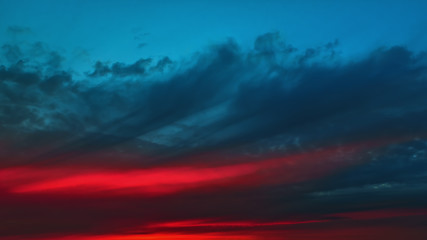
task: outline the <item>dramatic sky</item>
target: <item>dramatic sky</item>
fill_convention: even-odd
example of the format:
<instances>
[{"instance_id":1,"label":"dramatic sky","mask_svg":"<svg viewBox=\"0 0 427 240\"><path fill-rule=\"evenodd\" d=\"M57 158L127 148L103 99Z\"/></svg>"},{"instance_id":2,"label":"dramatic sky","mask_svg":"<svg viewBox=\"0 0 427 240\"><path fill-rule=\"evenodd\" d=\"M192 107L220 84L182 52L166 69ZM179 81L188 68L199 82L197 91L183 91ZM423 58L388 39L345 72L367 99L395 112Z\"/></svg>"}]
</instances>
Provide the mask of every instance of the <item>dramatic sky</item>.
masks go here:
<instances>
[{"instance_id":1,"label":"dramatic sky","mask_svg":"<svg viewBox=\"0 0 427 240\"><path fill-rule=\"evenodd\" d=\"M290 1L271 0L225 1L37 0L0 0L0 240L175 240L354 240L427 240L427 1Z\"/></svg>"}]
</instances>

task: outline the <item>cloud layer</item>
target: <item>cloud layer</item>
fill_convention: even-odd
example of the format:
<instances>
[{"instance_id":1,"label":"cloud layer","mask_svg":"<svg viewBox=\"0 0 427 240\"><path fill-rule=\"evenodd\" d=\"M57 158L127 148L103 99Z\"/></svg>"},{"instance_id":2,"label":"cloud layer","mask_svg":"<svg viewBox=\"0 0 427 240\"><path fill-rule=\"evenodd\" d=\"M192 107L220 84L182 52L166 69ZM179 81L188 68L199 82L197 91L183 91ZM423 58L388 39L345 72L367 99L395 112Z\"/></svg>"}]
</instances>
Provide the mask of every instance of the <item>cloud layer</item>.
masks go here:
<instances>
[{"instance_id":1,"label":"cloud layer","mask_svg":"<svg viewBox=\"0 0 427 240\"><path fill-rule=\"evenodd\" d=\"M8 208L0 211L5 220L1 220L0 237L40 236L45 240L47 235L57 237L76 234L83 239L98 239L93 234L109 237L124 233L131 240L133 235L154 233L176 234L201 234L198 239L221 233L221 239L280 239L283 233L296 239L308 239L317 235L330 239L351 236L366 225L376 226L364 239L377 237L393 226L389 239L398 239L403 233L420 232L414 239L423 239L426 233L421 224L425 220L427 175L426 151L427 115L427 54L414 52L402 46L380 47L357 59L347 59L340 55L338 40L306 50L297 49L282 39L278 33L266 33L257 38L252 49L244 49L232 40L211 46L183 61L173 61L167 57L159 59L142 58L132 63L96 61L92 71L81 74L61 66L65 57L41 43L26 44L8 43L3 45L0 68L0 193L3 197L0 203ZM8 31L18 33L31 31L24 28L10 27ZM302 230L309 230L314 235L303 235ZM360 220L359 210L365 214Z\"/></svg>"}]
</instances>

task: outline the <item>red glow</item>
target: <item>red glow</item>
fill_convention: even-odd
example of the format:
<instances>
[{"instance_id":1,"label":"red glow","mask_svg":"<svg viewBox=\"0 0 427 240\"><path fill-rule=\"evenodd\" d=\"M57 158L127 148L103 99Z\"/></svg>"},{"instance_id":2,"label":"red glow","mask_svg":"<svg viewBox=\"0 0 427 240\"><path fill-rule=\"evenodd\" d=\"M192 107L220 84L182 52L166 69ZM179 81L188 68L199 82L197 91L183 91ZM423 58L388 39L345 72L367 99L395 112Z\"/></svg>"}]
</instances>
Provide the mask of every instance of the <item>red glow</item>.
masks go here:
<instances>
[{"instance_id":1,"label":"red glow","mask_svg":"<svg viewBox=\"0 0 427 240\"><path fill-rule=\"evenodd\" d=\"M259 214L264 208L268 209L270 201L264 201L263 189L254 192L250 191L267 185L282 184L291 184L303 181L311 181L364 162L357 154L385 144L366 144L330 148L298 154L260 159L233 159L229 161L212 159L215 154L211 155L209 159L188 159L188 161L143 168L139 165L120 167L105 166L99 167L88 162L88 164L35 165L4 167L0 171L0 203L7 207L0 209L0 215L5 216L0 228L4 233L0 238L7 240L24 239L30 235L32 239L57 240L78 240L191 239L275 240L318 239L338 240L345 239L382 239L387 232L387 239L401 240L405 233L419 232L410 239L425 240L420 236L426 231L418 228L418 223L425 220L426 210L377 210L373 211L341 213L326 215L305 212L300 215L291 213L287 216L276 214L273 219ZM401 217L412 220L413 226L406 225L400 226L403 221ZM367 229L364 223L372 224L377 222L378 226ZM253 207L258 207L257 214L251 215ZM394 229L384 229L385 224L389 224ZM247 194L251 194L249 199L253 201L245 202ZM262 197L257 199L259 191Z\"/></svg>"},{"instance_id":2,"label":"red glow","mask_svg":"<svg viewBox=\"0 0 427 240\"><path fill-rule=\"evenodd\" d=\"M59 236L52 237L44 236L39 238L35 237L31 239L38 240L93 240L255 240L260 239L253 236L241 235L235 235L213 234L181 234L166 233L162 234L138 234L104 235L95 235L91 236L79 235L74 235L63 237L57 237ZM12 237L8 238L7 237L3 240L16 240L21 238Z\"/></svg>"},{"instance_id":3,"label":"red glow","mask_svg":"<svg viewBox=\"0 0 427 240\"><path fill-rule=\"evenodd\" d=\"M155 167L143 169L103 169L66 166L62 167L37 167L33 166L9 168L0 170L0 184L10 192L15 193L47 193L70 194L98 194L102 192L124 194L163 195L198 188L210 189L223 187L227 188L250 187L282 183L286 184L304 181L323 176L335 170L356 163L350 157L366 147L354 145L341 148L334 148L295 155L258 161L211 167L180 166L160 167Z\"/></svg>"},{"instance_id":4,"label":"red glow","mask_svg":"<svg viewBox=\"0 0 427 240\"><path fill-rule=\"evenodd\" d=\"M225 222L203 221L199 220L192 220L188 221L182 221L163 223L150 225L149 227L168 228L175 228L198 227L239 227L246 228L271 226L292 225L300 224L315 223L326 222L329 220L317 220L295 221L289 221L267 222L241 221Z\"/></svg>"}]
</instances>

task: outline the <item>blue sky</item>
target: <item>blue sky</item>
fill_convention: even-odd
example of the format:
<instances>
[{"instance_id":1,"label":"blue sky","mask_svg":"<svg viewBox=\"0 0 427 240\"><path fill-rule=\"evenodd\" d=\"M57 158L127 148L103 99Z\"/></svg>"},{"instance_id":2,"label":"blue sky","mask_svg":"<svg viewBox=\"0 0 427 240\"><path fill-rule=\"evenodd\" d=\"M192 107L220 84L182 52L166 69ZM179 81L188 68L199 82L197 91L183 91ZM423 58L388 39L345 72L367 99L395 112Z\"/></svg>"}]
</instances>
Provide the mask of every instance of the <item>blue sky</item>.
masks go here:
<instances>
[{"instance_id":1,"label":"blue sky","mask_svg":"<svg viewBox=\"0 0 427 240\"><path fill-rule=\"evenodd\" d=\"M278 31L287 42L299 48L313 47L338 39L341 44L340 49L343 55L358 55L379 46L404 45L417 50L424 49L426 45L427 16L424 11L427 5L425 1L284 1L277 0L257 1L131 1L101 1L69 0L13 1L1 0L0 5L0 39L11 40L41 41L71 57L80 56L70 63L75 68L85 69L97 60L131 62L143 57L155 57L168 56L174 59L184 58L210 44L221 42L228 38L233 38L245 47L251 47L255 38L262 33ZM31 33L12 36L5 31L10 25L31 28Z\"/></svg>"}]
</instances>

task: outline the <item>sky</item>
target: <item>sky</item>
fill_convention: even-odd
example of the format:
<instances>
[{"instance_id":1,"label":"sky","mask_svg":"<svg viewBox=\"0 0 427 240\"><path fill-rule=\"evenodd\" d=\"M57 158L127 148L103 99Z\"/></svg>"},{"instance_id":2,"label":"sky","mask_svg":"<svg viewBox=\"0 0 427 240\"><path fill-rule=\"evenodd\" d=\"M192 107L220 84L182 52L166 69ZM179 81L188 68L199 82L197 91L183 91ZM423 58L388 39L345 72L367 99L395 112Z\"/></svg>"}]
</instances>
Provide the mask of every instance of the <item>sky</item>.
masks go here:
<instances>
[{"instance_id":1,"label":"sky","mask_svg":"<svg viewBox=\"0 0 427 240\"><path fill-rule=\"evenodd\" d=\"M427 239L427 205L427 58L427 3L423 1L215 1L106 1L0 0L0 239L11 240L19 239L138 240L146 239L321 240L361 239L372 240Z\"/></svg>"}]
</instances>

